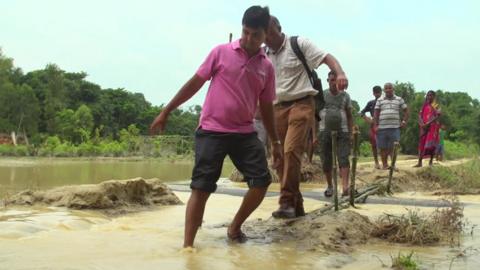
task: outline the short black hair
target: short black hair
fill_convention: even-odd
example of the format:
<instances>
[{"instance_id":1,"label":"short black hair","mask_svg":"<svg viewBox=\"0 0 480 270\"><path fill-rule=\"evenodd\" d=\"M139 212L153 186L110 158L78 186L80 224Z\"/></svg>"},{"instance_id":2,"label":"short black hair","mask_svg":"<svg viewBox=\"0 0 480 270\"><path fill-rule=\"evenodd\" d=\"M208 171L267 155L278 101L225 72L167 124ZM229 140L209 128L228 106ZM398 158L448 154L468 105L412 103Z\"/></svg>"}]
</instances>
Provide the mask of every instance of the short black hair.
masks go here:
<instances>
[{"instance_id":1,"label":"short black hair","mask_svg":"<svg viewBox=\"0 0 480 270\"><path fill-rule=\"evenodd\" d=\"M270 16L271 18L271 23L273 23L277 28L280 33L281 31L281 25L277 17L276 17L272 15Z\"/></svg>"},{"instance_id":2,"label":"short black hair","mask_svg":"<svg viewBox=\"0 0 480 270\"><path fill-rule=\"evenodd\" d=\"M378 85L377 85L373 87L373 92L376 93L381 93L382 91L382 87Z\"/></svg>"},{"instance_id":3,"label":"short black hair","mask_svg":"<svg viewBox=\"0 0 480 270\"><path fill-rule=\"evenodd\" d=\"M435 96L436 96L436 92L432 90L430 90L427 92L427 96L430 92L431 93Z\"/></svg>"},{"instance_id":4,"label":"short black hair","mask_svg":"<svg viewBox=\"0 0 480 270\"><path fill-rule=\"evenodd\" d=\"M263 28L266 32L267 30L269 25L270 19L270 15L268 6L263 7L256 5L258 6L252 6L246 10L243 16L242 21L242 25L246 26L250 28L256 29Z\"/></svg>"}]
</instances>

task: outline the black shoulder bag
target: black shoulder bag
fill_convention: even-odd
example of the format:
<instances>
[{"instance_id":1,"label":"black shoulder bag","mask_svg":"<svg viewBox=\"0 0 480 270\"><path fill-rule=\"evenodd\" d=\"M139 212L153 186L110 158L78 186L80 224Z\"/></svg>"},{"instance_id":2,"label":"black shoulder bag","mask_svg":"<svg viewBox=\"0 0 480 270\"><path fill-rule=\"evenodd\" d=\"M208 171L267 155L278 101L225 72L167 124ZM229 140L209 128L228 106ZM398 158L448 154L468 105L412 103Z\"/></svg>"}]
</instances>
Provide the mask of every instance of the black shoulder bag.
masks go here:
<instances>
[{"instance_id":1,"label":"black shoulder bag","mask_svg":"<svg viewBox=\"0 0 480 270\"><path fill-rule=\"evenodd\" d=\"M315 70L311 70L308 65L306 61L305 57L298 44L298 36L291 36L290 39L290 44L293 50L297 57L302 63L307 73L313 88L319 92L315 97L315 117L317 121L320 121L320 111L324 108L325 104L323 93L322 83Z\"/></svg>"}]
</instances>

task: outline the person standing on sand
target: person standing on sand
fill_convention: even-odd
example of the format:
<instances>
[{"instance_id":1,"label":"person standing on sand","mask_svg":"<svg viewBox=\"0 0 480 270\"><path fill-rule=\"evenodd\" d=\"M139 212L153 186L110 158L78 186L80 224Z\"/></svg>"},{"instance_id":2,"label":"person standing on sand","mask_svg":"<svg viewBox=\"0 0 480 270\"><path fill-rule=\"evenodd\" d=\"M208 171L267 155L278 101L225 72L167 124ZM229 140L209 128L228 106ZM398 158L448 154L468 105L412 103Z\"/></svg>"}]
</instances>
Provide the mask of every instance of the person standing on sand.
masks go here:
<instances>
[{"instance_id":1,"label":"person standing on sand","mask_svg":"<svg viewBox=\"0 0 480 270\"><path fill-rule=\"evenodd\" d=\"M427 92L423 106L419 113L418 123L420 132L419 136L418 155L418 163L413 167L422 167L422 163L424 156L430 155L429 167L433 165L433 159L435 155L435 152L439 143L439 132L440 126L437 120L440 116L440 110L438 104L435 99L437 94L431 90Z\"/></svg>"},{"instance_id":2,"label":"person standing on sand","mask_svg":"<svg viewBox=\"0 0 480 270\"><path fill-rule=\"evenodd\" d=\"M439 143L436 150L436 160L440 162L442 162L444 159L444 151L445 153L444 145L444 141L446 129L446 126L443 124L441 124L439 132Z\"/></svg>"},{"instance_id":3,"label":"person standing on sand","mask_svg":"<svg viewBox=\"0 0 480 270\"><path fill-rule=\"evenodd\" d=\"M320 155L322 162L322 166L327 182L327 188L324 193L325 197L331 197L333 194L332 171L333 167L332 152L332 132L337 131L337 160L340 171L340 175L342 179L342 196L349 196L349 172L350 166L349 159L350 149L353 127L353 122L351 98L347 92L338 90L336 84L336 75L334 71L330 71L328 74L329 89L324 91L325 108L320 111L319 141L320 147Z\"/></svg>"},{"instance_id":4,"label":"person standing on sand","mask_svg":"<svg viewBox=\"0 0 480 270\"><path fill-rule=\"evenodd\" d=\"M170 112L192 97L204 84L207 80L211 80L195 136L195 163L190 186L192 190L186 209L184 247L193 247L195 236L202 222L206 203L211 193L215 191L225 157L229 156L237 169L243 174L249 187L240 207L227 231L228 239L238 242L244 242L247 236L240 230L243 223L263 200L271 180L264 149L254 130L253 121L258 102L264 124L273 144L274 167L282 157L282 148L276 131L273 113L273 101L275 97L275 76L273 67L260 46L264 43L270 18L268 7L252 6L245 11L242 21L242 34L240 39L230 43L220 45L214 48L192 78L185 84L152 123L150 129L152 133L164 130Z\"/></svg>"},{"instance_id":5,"label":"person standing on sand","mask_svg":"<svg viewBox=\"0 0 480 270\"><path fill-rule=\"evenodd\" d=\"M365 107L360 113L361 116L370 126L369 136L372 152L374 159L375 163L375 167L376 169L380 169L380 167L378 159L378 153L376 143L377 127L373 119L374 117L375 105L377 101L381 96L382 92L382 87L377 85L373 87L372 91L375 98L374 100L370 100ZM367 112L371 114L369 118L366 114Z\"/></svg>"},{"instance_id":6,"label":"person standing on sand","mask_svg":"<svg viewBox=\"0 0 480 270\"><path fill-rule=\"evenodd\" d=\"M386 83L384 86L384 91L385 95L377 100L375 107L375 112L374 117L377 128L377 149L380 149L381 158L383 167L381 169L388 169L388 156L391 156L393 150L394 142L400 142L400 129L405 127L408 120L409 112L406 104L402 98L395 95L394 92L394 88L392 83ZM401 121L400 114L403 110L403 118Z\"/></svg>"}]
</instances>

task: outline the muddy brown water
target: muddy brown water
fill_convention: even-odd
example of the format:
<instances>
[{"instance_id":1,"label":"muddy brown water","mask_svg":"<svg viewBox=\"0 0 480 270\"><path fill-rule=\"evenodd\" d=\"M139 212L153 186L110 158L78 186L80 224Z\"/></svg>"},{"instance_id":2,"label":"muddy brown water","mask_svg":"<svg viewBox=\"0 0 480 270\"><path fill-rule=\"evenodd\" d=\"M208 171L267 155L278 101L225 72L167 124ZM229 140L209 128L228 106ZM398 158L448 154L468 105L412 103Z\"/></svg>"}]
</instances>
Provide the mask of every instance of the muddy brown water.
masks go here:
<instances>
[{"instance_id":1,"label":"muddy brown water","mask_svg":"<svg viewBox=\"0 0 480 270\"><path fill-rule=\"evenodd\" d=\"M46 189L65 185L94 184L113 179L129 179L137 177L147 178L157 178L165 182L169 182L190 179L193 166L192 161L171 161L151 159L139 159L135 160L129 159L72 159L50 158L0 158L0 198L8 194L12 194L25 189ZM222 177L227 177L231 172L233 166L230 162L226 161L222 173Z\"/></svg>"},{"instance_id":2,"label":"muddy brown water","mask_svg":"<svg viewBox=\"0 0 480 270\"><path fill-rule=\"evenodd\" d=\"M345 253L318 250L314 251L300 249L295 242L283 242L266 244L254 241L241 245L230 244L226 240L224 227L216 225L227 223L231 220L241 201L241 197L218 194L214 194L208 202L204 220L204 225L197 235L195 252L181 250L185 205L165 206L146 211L113 218L101 214L95 211L81 211L51 207L17 207L0 209L0 269L195 269L331 269L385 269L382 264L391 265L391 257L401 252L405 254L415 250L414 257L421 262L422 269L449 269L451 264L451 269L480 269L480 227L476 226L463 235L460 246L452 247L445 245L421 247L386 243L372 238L364 245L356 246L353 252ZM372 219L383 213L401 214L406 212L405 206L393 205L375 205L363 204L355 211ZM460 196L461 201L468 202L464 213L470 225L480 224L480 196ZM268 197L250 219L267 219L277 206L277 197ZM305 205L307 212L322 206L326 203L306 198ZM404 198L417 198L434 199L435 197L419 193L404 193L397 196ZM83 160L77 166L70 161L58 165L78 169L85 165ZM30 183L15 183L21 178L16 178L14 186L10 180L5 183L18 188L29 187ZM173 171L188 170L178 164L170 164L166 168ZM62 181L58 180L35 186L39 188L55 186ZM188 200L189 192L175 192L184 203ZM433 208L419 208L419 210L429 212ZM189 179L190 167L186 175L182 180ZM81 184L81 180L67 184ZM1 182L3 187L5 182L2 174ZM457 256L463 251L466 256ZM93 183L103 181L96 178ZM77 170L76 175L84 175ZM152 165L138 164L147 167Z\"/></svg>"}]
</instances>

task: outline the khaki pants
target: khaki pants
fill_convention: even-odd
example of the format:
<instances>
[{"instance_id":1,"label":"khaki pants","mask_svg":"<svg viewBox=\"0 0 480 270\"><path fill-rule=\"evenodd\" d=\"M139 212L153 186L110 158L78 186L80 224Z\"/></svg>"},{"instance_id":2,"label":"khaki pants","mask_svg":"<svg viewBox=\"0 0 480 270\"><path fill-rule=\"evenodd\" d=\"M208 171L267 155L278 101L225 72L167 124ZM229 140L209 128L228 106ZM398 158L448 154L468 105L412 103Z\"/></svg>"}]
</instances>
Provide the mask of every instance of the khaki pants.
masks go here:
<instances>
[{"instance_id":1,"label":"khaki pants","mask_svg":"<svg viewBox=\"0 0 480 270\"><path fill-rule=\"evenodd\" d=\"M308 133L313 126L314 116L314 101L313 97L308 97L294 102L282 103L275 105L275 117L278 134L282 143L284 151L284 158L277 170L281 185L281 192L279 201L280 207L292 207L297 208L303 205L303 199L299 187L301 172L301 162L304 151Z\"/></svg>"}]
</instances>

